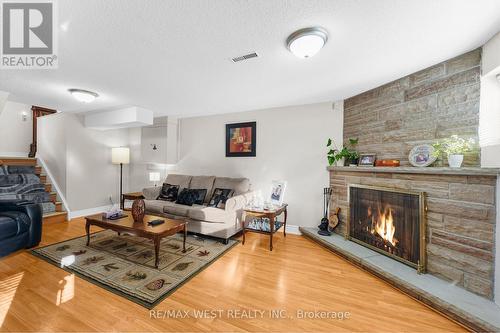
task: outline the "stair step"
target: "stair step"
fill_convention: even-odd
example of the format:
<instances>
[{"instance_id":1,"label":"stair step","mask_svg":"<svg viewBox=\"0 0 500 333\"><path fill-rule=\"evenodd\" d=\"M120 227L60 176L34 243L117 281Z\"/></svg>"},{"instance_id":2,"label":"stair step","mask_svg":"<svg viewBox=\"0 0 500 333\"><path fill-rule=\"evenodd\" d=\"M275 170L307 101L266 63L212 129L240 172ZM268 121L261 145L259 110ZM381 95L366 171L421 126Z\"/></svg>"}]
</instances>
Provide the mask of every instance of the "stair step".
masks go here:
<instances>
[{"instance_id":1,"label":"stair step","mask_svg":"<svg viewBox=\"0 0 500 333\"><path fill-rule=\"evenodd\" d=\"M52 213L46 214L43 216L43 223L54 223L63 222L67 221L67 212L56 212Z\"/></svg>"},{"instance_id":2,"label":"stair step","mask_svg":"<svg viewBox=\"0 0 500 333\"><path fill-rule=\"evenodd\" d=\"M46 193L47 192L51 192L52 190L52 184L48 183L46 183L44 184L45 188Z\"/></svg>"},{"instance_id":3,"label":"stair step","mask_svg":"<svg viewBox=\"0 0 500 333\"><path fill-rule=\"evenodd\" d=\"M47 181L47 175L39 175L40 181L42 183L46 183Z\"/></svg>"},{"instance_id":4,"label":"stair step","mask_svg":"<svg viewBox=\"0 0 500 333\"><path fill-rule=\"evenodd\" d=\"M55 202L56 212L62 212L63 207L62 206L62 202Z\"/></svg>"},{"instance_id":5,"label":"stair step","mask_svg":"<svg viewBox=\"0 0 500 333\"><path fill-rule=\"evenodd\" d=\"M54 205L57 201L57 193L55 192L51 192L50 195L50 199L52 203L53 201Z\"/></svg>"},{"instance_id":6,"label":"stair step","mask_svg":"<svg viewBox=\"0 0 500 333\"><path fill-rule=\"evenodd\" d=\"M39 166L35 166L35 174L40 176L42 171L42 167Z\"/></svg>"},{"instance_id":7,"label":"stair step","mask_svg":"<svg viewBox=\"0 0 500 333\"><path fill-rule=\"evenodd\" d=\"M12 157L0 157L0 165L19 166L36 166L37 162L36 158L32 158Z\"/></svg>"}]
</instances>

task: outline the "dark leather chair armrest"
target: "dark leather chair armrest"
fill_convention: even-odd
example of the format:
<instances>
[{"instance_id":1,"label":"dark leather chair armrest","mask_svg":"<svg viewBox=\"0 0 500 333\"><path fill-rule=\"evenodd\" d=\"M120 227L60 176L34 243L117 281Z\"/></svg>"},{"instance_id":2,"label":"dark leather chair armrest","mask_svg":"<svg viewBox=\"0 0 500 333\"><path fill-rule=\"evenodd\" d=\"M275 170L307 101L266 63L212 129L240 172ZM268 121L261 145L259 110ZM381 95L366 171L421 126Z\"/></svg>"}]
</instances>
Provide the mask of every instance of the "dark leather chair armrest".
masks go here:
<instances>
[{"instance_id":1,"label":"dark leather chair armrest","mask_svg":"<svg viewBox=\"0 0 500 333\"><path fill-rule=\"evenodd\" d=\"M30 218L31 222L29 230L29 241L26 247L31 247L35 246L39 244L41 240L42 228L43 210L41 204L37 204L29 201L23 200L13 200L9 201L0 201L0 211L16 211L24 213Z\"/></svg>"}]
</instances>

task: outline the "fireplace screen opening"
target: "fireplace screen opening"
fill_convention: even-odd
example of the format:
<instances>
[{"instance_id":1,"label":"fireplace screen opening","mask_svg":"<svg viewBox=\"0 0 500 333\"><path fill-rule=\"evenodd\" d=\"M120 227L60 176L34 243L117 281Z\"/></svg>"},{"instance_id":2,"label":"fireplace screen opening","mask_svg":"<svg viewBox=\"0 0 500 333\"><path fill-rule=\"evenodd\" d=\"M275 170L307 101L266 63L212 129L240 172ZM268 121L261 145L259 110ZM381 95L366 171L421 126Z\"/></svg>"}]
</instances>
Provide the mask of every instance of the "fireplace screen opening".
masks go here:
<instances>
[{"instance_id":1,"label":"fireplace screen opening","mask_svg":"<svg viewBox=\"0 0 500 333\"><path fill-rule=\"evenodd\" d=\"M358 185L350 185L349 190L350 218L349 216L348 238L356 242L402 262L415 268L420 272L425 272L425 226L424 193L410 192Z\"/></svg>"}]
</instances>

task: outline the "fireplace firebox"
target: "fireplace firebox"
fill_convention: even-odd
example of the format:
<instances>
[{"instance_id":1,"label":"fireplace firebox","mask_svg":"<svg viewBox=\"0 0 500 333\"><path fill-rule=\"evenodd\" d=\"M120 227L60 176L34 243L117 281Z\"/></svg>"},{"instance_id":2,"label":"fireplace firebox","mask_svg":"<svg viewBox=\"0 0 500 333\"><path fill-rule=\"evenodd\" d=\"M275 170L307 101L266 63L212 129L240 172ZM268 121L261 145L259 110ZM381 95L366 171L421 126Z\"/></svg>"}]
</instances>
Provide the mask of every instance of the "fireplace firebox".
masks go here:
<instances>
[{"instance_id":1,"label":"fireplace firebox","mask_svg":"<svg viewBox=\"0 0 500 333\"><path fill-rule=\"evenodd\" d=\"M350 209L346 237L351 240L395 259L417 269L417 273L424 273L426 269L425 230L425 193L397 190L379 187L350 184L349 189L349 203Z\"/></svg>"}]
</instances>

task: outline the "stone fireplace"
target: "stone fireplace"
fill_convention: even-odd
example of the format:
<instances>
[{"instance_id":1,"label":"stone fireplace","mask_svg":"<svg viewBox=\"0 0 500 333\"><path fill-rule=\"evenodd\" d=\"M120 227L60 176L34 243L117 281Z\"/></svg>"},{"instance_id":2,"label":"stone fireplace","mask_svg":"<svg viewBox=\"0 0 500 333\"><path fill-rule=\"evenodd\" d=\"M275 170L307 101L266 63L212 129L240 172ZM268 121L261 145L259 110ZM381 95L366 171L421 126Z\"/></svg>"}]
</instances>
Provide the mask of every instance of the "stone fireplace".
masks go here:
<instances>
[{"instance_id":1,"label":"stone fireplace","mask_svg":"<svg viewBox=\"0 0 500 333\"><path fill-rule=\"evenodd\" d=\"M356 242L415 268L420 273L425 271L426 267L425 236L425 193L370 186L354 184L349 184L349 216L346 229L348 239Z\"/></svg>"},{"instance_id":2,"label":"stone fireplace","mask_svg":"<svg viewBox=\"0 0 500 333\"><path fill-rule=\"evenodd\" d=\"M494 263L496 208L496 200L495 196L498 170L494 169L469 168L453 169L448 168L384 167L329 167L332 196L331 206L333 211L336 207L341 207L340 222L335 232L346 237L350 235L349 225L351 208L350 188L354 186L375 187L400 192L425 193L426 218L425 231L426 272L448 281L460 287L489 299L493 299L494 275ZM402 236L397 233L397 225L394 237L400 241ZM387 213L386 209L381 205L381 213ZM369 212L365 212L363 218L367 218ZM395 209L392 214L398 213Z\"/></svg>"}]
</instances>

